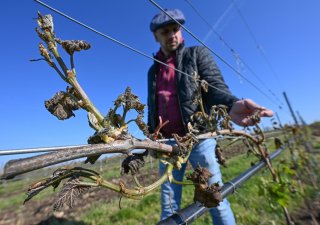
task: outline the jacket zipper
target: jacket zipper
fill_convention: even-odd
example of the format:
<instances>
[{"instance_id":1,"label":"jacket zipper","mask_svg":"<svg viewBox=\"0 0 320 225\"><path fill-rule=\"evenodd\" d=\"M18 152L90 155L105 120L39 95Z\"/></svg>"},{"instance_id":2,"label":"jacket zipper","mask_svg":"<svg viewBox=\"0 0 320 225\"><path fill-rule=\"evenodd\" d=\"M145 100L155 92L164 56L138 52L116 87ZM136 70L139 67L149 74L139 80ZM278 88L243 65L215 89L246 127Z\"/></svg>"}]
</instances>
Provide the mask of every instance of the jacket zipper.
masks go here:
<instances>
[{"instance_id":1,"label":"jacket zipper","mask_svg":"<svg viewBox=\"0 0 320 225\"><path fill-rule=\"evenodd\" d=\"M183 126L185 133L187 133L186 125L184 119L182 112L180 100L180 96L179 87L178 76L179 72L176 71L176 75L175 78L176 80L177 94L179 109L180 113ZM176 59L176 68L180 70L182 69L180 67L179 69L181 62L181 61L179 57L182 53L180 49L180 52L177 52ZM179 62L178 60L179 58ZM181 74L180 75L181 77Z\"/></svg>"}]
</instances>

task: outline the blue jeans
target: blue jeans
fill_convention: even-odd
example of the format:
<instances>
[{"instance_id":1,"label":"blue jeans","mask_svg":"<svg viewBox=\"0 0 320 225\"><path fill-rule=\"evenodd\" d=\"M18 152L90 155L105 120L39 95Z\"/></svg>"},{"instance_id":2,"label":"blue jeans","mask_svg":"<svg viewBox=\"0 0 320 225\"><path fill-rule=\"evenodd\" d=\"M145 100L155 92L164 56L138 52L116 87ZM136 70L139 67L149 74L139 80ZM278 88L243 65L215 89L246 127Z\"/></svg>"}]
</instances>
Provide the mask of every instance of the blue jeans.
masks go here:
<instances>
[{"instance_id":1,"label":"blue jeans","mask_svg":"<svg viewBox=\"0 0 320 225\"><path fill-rule=\"evenodd\" d=\"M199 165L208 169L213 175L209 180L209 184L219 182L220 187L223 185L221 175L220 169L219 165L215 156L215 149L216 141L213 139L206 139L195 145L190 155L189 160L191 164L194 169ZM162 220L172 215L172 210L175 212L179 210L181 201L182 189L182 185L173 184L167 181L161 187L161 204L162 208L161 215L161 220ZM224 199L217 207L209 209L214 225L234 225L236 224L234 216L229 203L227 199ZM173 172L173 176L177 181L182 181L187 164L185 162L180 170L174 169ZM160 162L160 174L163 174L166 166ZM172 142L167 144L172 144Z\"/></svg>"}]
</instances>

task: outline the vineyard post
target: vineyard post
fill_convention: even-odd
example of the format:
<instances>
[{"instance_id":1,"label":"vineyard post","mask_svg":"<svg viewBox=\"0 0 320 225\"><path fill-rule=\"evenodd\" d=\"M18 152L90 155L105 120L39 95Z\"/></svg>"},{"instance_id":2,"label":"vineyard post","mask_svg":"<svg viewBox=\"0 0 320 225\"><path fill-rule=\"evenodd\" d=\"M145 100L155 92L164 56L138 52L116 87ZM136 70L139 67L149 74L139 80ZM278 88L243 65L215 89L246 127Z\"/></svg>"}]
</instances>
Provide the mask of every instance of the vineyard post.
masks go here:
<instances>
[{"instance_id":1,"label":"vineyard post","mask_svg":"<svg viewBox=\"0 0 320 225\"><path fill-rule=\"evenodd\" d=\"M293 110L288 98L286 92L283 92L284 97L288 106L292 116L296 125L300 125L299 124Z\"/></svg>"}]
</instances>

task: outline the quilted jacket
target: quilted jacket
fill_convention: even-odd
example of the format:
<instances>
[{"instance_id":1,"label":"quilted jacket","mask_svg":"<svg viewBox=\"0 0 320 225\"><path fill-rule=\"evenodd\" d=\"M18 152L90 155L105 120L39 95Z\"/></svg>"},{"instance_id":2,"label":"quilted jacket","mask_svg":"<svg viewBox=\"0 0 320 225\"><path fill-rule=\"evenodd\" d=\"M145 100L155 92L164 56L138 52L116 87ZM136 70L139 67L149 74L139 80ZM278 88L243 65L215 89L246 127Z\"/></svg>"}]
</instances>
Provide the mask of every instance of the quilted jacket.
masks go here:
<instances>
[{"instance_id":1,"label":"quilted jacket","mask_svg":"<svg viewBox=\"0 0 320 225\"><path fill-rule=\"evenodd\" d=\"M238 98L232 95L221 74L211 54L206 48L201 46L186 47L182 43L177 50L176 55L176 69L184 72L190 75L195 72L199 75L201 80L203 79L207 81L207 82L214 87L210 87L207 93L203 92L202 97L205 110L209 110L214 105L222 104L230 107ZM190 121L190 116L200 109L197 104L193 104L197 92L195 83L193 78L191 77L176 71L177 92L178 96L180 112L182 117L184 126ZM159 67L159 63L155 61L148 71L148 124L150 133L154 131L158 123L157 115L156 94L155 95L156 87L156 78Z\"/></svg>"}]
</instances>

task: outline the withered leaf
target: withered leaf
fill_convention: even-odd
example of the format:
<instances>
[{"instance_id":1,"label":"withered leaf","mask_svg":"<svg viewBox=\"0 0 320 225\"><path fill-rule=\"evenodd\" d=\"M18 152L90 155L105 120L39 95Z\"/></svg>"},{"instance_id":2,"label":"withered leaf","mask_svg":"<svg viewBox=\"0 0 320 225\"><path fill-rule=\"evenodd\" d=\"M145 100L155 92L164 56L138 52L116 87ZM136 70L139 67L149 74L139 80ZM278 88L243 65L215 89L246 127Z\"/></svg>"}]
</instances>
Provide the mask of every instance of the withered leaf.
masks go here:
<instances>
[{"instance_id":1,"label":"withered leaf","mask_svg":"<svg viewBox=\"0 0 320 225\"><path fill-rule=\"evenodd\" d=\"M65 40L55 39L57 43L58 43L65 49L68 54L73 55L75 51L86 50L88 50L91 46L90 44L83 40Z\"/></svg>"},{"instance_id":2,"label":"withered leaf","mask_svg":"<svg viewBox=\"0 0 320 225\"><path fill-rule=\"evenodd\" d=\"M65 182L58 196L57 197L55 202L53 206L54 211L61 210L64 204L65 204L71 208L72 208L75 200L77 198L82 194L87 191L90 187L82 185L81 184L79 178L75 177L71 177L66 183Z\"/></svg>"},{"instance_id":3,"label":"withered leaf","mask_svg":"<svg viewBox=\"0 0 320 225\"><path fill-rule=\"evenodd\" d=\"M181 137L177 134L172 134L172 135L176 142L178 146L179 150L178 154L176 154L183 157L185 156L191 151L194 144L195 143L199 141L192 135L188 133L185 136Z\"/></svg>"},{"instance_id":4,"label":"withered leaf","mask_svg":"<svg viewBox=\"0 0 320 225\"><path fill-rule=\"evenodd\" d=\"M131 88L129 87L127 87L124 93L119 96L115 102L115 106L119 106L122 104L125 110L135 109L139 114L143 114L144 112L144 107L145 105L141 103L138 97L131 92Z\"/></svg>"},{"instance_id":5,"label":"withered leaf","mask_svg":"<svg viewBox=\"0 0 320 225\"><path fill-rule=\"evenodd\" d=\"M142 153L134 153L131 155L130 155L123 160L121 167L122 167L121 174L121 175L126 174L128 174L130 171L132 175L134 175L139 172L139 169L143 167L145 164L144 158L142 158L148 154L148 151L146 151Z\"/></svg>"},{"instance_id":6,"label":"withered leaf","mask_svg":"<svg viewBox=\"0 0 320 225\"><path fill-rule=\"evenodd\" d=\"M141 114L139 114L136 119L136 123L139 128L143 133L145 136L149 136L150 135L149 133L148 126L143 120L143 115Z\"/></svg>"},{"instance_id":7,"label":"withered leaf","mask_svg":"<svg viewBox=\"0 0 320 225\"><path fill-rule=\"evenodd\" d=\"M54 97L46 101L45 102L45 106L48 111L59 119L64 120L76 115L72 111L77 110L80 108L75 98L72 97L72 95L62 91L55 93Z\"/></svg>"},{"instance_id":8,"label":"withered leaf","mask_svg":"<svg viewBox=\"0 0 320 225\"><path fill-rule=\"evenodd\" d=\"M209 178L213 176L212 175L209 170L200 166L198 166L194 172L188 176L187 175L187 179L192 181L194 183L195 187L194 197L194 201L197 201L201 203L208 208L215 207L222 201L221 190L221 188L218 183L214 183L209 186L208 184Z\"/></svg>"},{"instance_id":9,"label":"withered leaf","mask_svg":"<svg viewBox=\"0 0 320 225\"><path fill-rule=\"evenodd\" d=\"M61 181L59 178L60 177L64 175L65 173L69 171L70 170L63 169L59 169L55 171L51 177L38 181L32 184L29 188L27 192L27 197L24 201L24 204L39 193L46 188L50 186L51 186L55 189L58 187Z\"/></svg>"},{"instance_id":10,"label":"withered leaf","mask_svg":"<svg viewBox=\"0 0 320 225\"><path fill-rule=\"evenodd\" d=\"M217 160L219 164L225 167L227 167L226 163L226 159L224 158L222 150L220 146L220 145L217 144L215 148L215 153Z\"/></svg>"},{"instance_id":11,"label":"withered leaf","mask_svg":"<svg viewBox=\"0 0 320 225\"><path fill-rule=\"evenodd\" d=\"M204 189L205 188L208 187L208 182L209 178L213 176L211 172L207 169L203 167L199 166L194 170L194 172L193 173L187 176L187 180L191 180L195 185L202 185Z\"/></svg>"},{"instance_id":12,"label":"withered leaf","mask_svg":"<svg viewBox=\"0 0 320 225\"><path fill-rule=\"evenodd\" d=\"M274 141L276 148L276 149L280 148L283 144L281 140L282 139L280 139L276 137L275 137Z\"/></svg>"},{"instance_id":13,"label":"withered leaf","mask_svg":"<svg viewBox=\"0 0 320 225\"><path fill-rule=\"evenodd\" d=\"M49 186L48 184L47 184L49 180L48 179L45 183L41 183L39 182L32 185L31 186L28 190L27 193L27 197L24 201L23 204L24 204L32 198L38 194L43 190Z\"/></svg>"}]
</instances>

